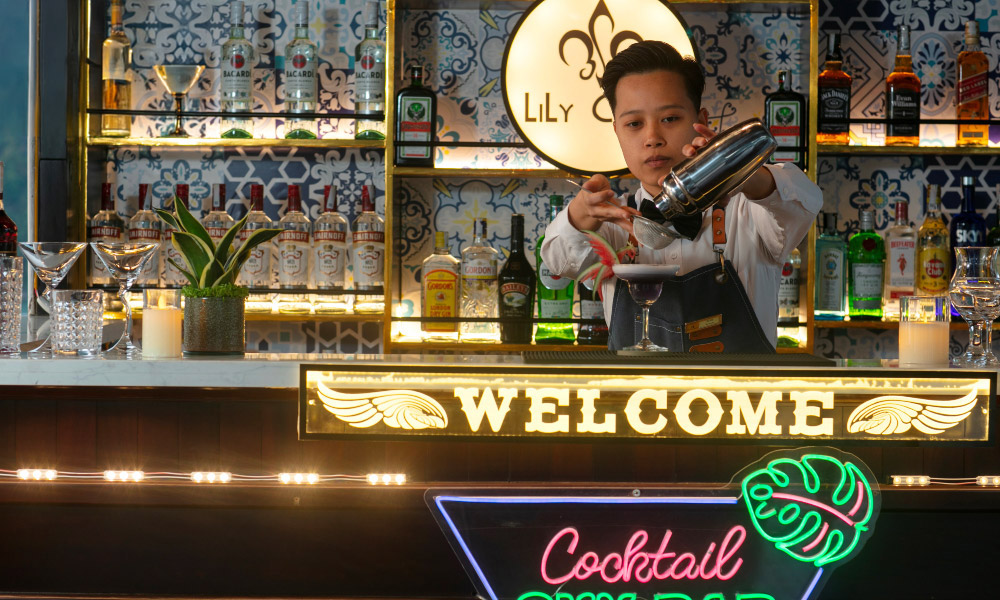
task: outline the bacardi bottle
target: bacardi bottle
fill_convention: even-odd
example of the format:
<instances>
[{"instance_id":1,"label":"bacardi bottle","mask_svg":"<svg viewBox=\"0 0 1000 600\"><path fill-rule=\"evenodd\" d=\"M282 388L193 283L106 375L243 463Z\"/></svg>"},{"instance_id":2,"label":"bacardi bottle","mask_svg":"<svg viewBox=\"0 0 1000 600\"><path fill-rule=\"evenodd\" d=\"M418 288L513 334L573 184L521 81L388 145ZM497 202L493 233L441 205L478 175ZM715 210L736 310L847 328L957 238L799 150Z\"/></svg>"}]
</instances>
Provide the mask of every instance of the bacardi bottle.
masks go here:
<instances>
[{"instance_id":1,"label":"bacardi bottle","mask_svg":"<svg viewBox=\"0 0 1000 600\"><path fill-rule=\"evenodd\" d=\"M498 252L488 244L487 219L481 219L478 230L474 221L474 237L472 243L461 251L461 296L460 313L462 318L485 319L498 319L497 302ZM471 321L460 324L462 342L487 343L497 343L500 337L498 322Z\"/></svg>"},{"instance_id":2,"label":"bacardi bottle","mask_svg":"<svg viewBox=\"0 0 1000 600\"><path fill-rule=\"evenodd\" d=\"M434 140L436 120L436 94L423 85L423 68L417 65L410 68L411 76L411 85L398 91L396 105L396 140L407 142L430 142ZM431 146L409 146L396 144L396 164L405 166L434 167L435 149Z\"/></svg>"},{"instance_id":3,"label":"bacardi bottle","mask_svg":"<svg viewBox=\"0 0 1000 600\"><path fill-rule=\"evenodd\" d=\"M535 255L538 277L536 288L539 319L572 319L574 283L572 279L555 275L544 263L541 256L541 249L544 239L544 235L539 238L536 246ZM535 343L572 344L575 340L572 322L552 323L539 322L535 334ZM549 222L555 219L563 205L563 197L559 195L550 195Z\"/></svg>"},{"instance_id":4,"label":"bacardi bottle","mask_svg":"<svg viewBox=\"0 0 1000 600\"><path fill-rule=\"evenodd\" d=\"M885 232L885 242L887 249L887 256L883 295L883 319L898 321L900 313L900 297L913 295L915 286L916 240L916 232L910 223L908 217L908 200L900 199L895 204L895 223Z\"/></svg>"},{"instance_id":5,"label":"bacardi bottle","mask_svg":"<svg viewBox=\"0 0 1000 600\"><path fill-rule=\"evenodd\" d=\"M348 257L347 244L350 228L348 221L338 210L337 190L336 186L326 185L324 189L324 207L323 212L313 225L313 258L315 287L320 290L332 290L342 292L346 287L346 277ZM348 311L348 304L344 294L327 295L318 293L314 302L314 311L319 314L340 314Z\"/></svg>"},{"instance_id":6,"label":"bacardi bottle","mask_svg":"<svg viewBox=\"0 0 1000 600\"><path fill-rule=\"evenodd\" d=\"M986 243L985 219L976 212L975 203L975 178L971 176L963 176L961 181L962 185L963 202L961 211L951 219L950 228L950 242L952 251L959 247L982 246ZM956 264L953 259L952 264Z\"/></svg>"},{"instance_id":7,"label":"bacardi bottle","mask_svg":"<svg viewBox=\"0 0 1000 600\"><path fill-rule=\"evenodd\" d=\"M102 46L102 107L106 109L131 110L131 81L132 77L131 60L131 45L124 31L123 24L123 0L112 0L110 10L110 31ZM131 132L131 115L102 115L102 135L116 137L128 137Z\"/></svg>"},{"instance_id":8,"label":"bacardi bottle","mask_svg":"<svg viewBox=\"0 0 1000 600\"><path fill-rule=\"evenodd\" d=\"M840 45L841 33L831 32L828 37L828 49L826 61L818 79L818 129L816 140L818 144L848 145L849 141L849 126L851 90L852 77L842 70L842 57Z\"/></svg>"},{"instance_id":9,"label":"bacardi bottle","mask_svg":"<svg viewBox=\"0 0 1000 600\"><path fill-rule=\"evenodd\" d=\"M949 233L940 212L940 187L934 183L926 186L926 216L917 233L916 279L915 286L917 295L946 295L949 285L952 253L949 244Z\"/></svg>"},{"instance_id":10,"label":"bacardi bottle","mask_svg":"<svg viewBox=\"0 0 1000 600\"><path fill-rule=\"evenodd\" d=\"M794 248L783 266L778 291L778 324L797 325L800 317L801 253L798 248Z\"/></svg>"},{"instance_id":11,"label":"bacardi bottle","mask_svg":"<svg viewBox=\"0 0 1000 600\"><path fill-rule=\"evenodd\" d=\"M17 252L17 226L4 210L3 197L4 163L0 160L0 255L5 255L14 256Z\"/></svg>"},{"instance_id":12,"label":"bacardi bottle","mask_svg":"<svg viewBox=\"0 0 1000 600\"><path fill-rule=\"evenodd\" d=\"M959 120L980 120L984 121L989 119L989 86L988 82L989 62L985 54L981 49L978 21L967 21L965 27L965 48L959 53L957 61L956 112ZM989 137L989 125L961 124L957 130L957 146L965 146L984 147L988 145Z\"/></svg>"},{"instance_id":13,"label":"bacardi bottle","mask_svg":"<svg viewBox=\"0 0 1000 600\"><path fill-rule=\"evenodd\" d=\"M498 276L498 299L501 339L502 343L512 343L527 344L531 342L532 332L532 322L535 291L535 273L524 252L524 215L514 214L511 218L511 251Z\"/></svg>"},{"instance_id":14,"label":"bacardi bottle","mask_svg":"<svg viewBox=\"0 0 1000 600\"><path fill-rule=\"evenodd\" d=\"M233 218L226 212L226 184L213 184L213 189L211 210L206 215L203 219L202 223L214 243L218 244L235 222Z\"/></svg>"},{"instance_id":15,"label":"bacardi bottle","mask_svg":"<svg viewBox=\"0 0 1000 600\"><path fill-rule=\"evenodd\" d=\"M817 320L843 320L846 314L847 260L847 246L843 238L837 231L837 212L823 213L821 212L822 230L816 241L815 264L815 282L814 315Z\"/></svg>"},{"instance_id":16,"label":"bacardi bottle","mask_svg":"<svg viewBox=\"0 0 1000 600\"><path fill-rule=\"evenodd\" d=\"M117 213L112 195L112 183L104 182L102 186L100 211L91 218L89 225L89 242L107 242L111 243L124 241L124 234L125 230L124 221ZM109 285L114 284L116 280L103 263L92 251L88 256L90 260L90 285L95 286Z\"/></svg>"},{"instance_id":17,"label":"bacardi bottle","mask_svg":"<svg viewBox=\"0 0 1000 600\"><path fill-rule=\"evenodd\" d=\"M188 280L175 265L184 265L182 256L174 247L172 241L173 228L168 224L164 223L163 243L161 245L161 261L162 265L161 284L168 288L178 288L188 284ZM189 207L189 184L176 184L175 189L174 203L181 202L185 207Z\"/></svg>"},{"instance_id":18,"label":"bacardi bottle","mask_svg":"<svg viewBox=\"0 0 1000 600\"><path fill-rule=\"evenodd\" d=\"M234 0L230 4L230 37L223 45L220 61L220 103L222 112L248 113L253 110L253 67L255 63L255 54L253 45L244 37L244 1ZM249 116L224 116L221 121L221 138L253 138L253 120Z\"/></svg>"},{"instance_id":19,"label":"bacardi bottle","mask_svg":"<svg viewBox=\"0 0 1000 600\"><path fill-rule=\"evenodd\" d=\"M308 31L309 19L309 4L303 0L295 4L295 21L294 39L285 47L284 92L285 112L292 114L315 112L317 104L317 45L309 39ZM289 118L286 124L285 139L317 139L316 119Z\"/></svg>"},{"instance_id":20,"label":"bacardi bottle","mask_svg":"<svg viewBox=\"0 0 1000 600\"><path fill-rule=\"evenodd\" d=\"M580 318L585 321L579 326L576 342L581 345L608 345L609 329L605 321L603 304L593 286L593 279L578 283L578 293L580 305ZM589 323L585 320L594 321Z\"/></svg>"},{"instance_id":21,"label":"bacardi bottle","mask_svg":"<svg viewBox=\"0 0 1000 600\"><path fill-rule=\"evenodd\" d=\"M385 227L383 219L375 211L375 204L369 192L369 186L362 186L362 211L356 219L352 229L352 239L353 243L352 254L354 287L356 291L354 309L355 313L382 313L384 309L384 295Z\"/></svg>"},{"instance_id":22,"label":"bacardi bottle","mask_svg":"<svg viewBox=\"0 0 1000 600\"><path fill-rule=\"evenodd\" d=\"M153 243L160 244L162 235L162 222L150 208L152 204L152 186L148 184L139 184L138 211L129 219L128 234L128 241L135 243ZM155 288L159 286L160 264L159 252L155 252L141 271L135 283L139 287L146 287Z\"/></svg>"},{"instance_id":23,"label":"bacardi bottle","mask_svg":"<svg viewBox=\"0 0 1000 600\"><path fill-rule=\"evenodd\" d=\"M874 211L863 209L860 213L860 230L850 238L848 250L848 305L849 315L852 320L880 320L882 316L882 295L886 256L884 241L874 229Z\"/></svg>"},{"instance_id":24,"label":"bacardi bottle","mask_svg":"<svg viewBox=\"0 0 1000 600\"><path fill-rule=\"evenodd\" d=\"M904 24L900 24L897 33L898 44L894 70L887 78L885 103L887 122L886 146L919 146L919 131L921 84L919 77L913 72L912 61L910 53L910 27Z\"/></svg>"},{"instance_id":25,"label":"bacardi bottle","mask_svg":"<svg viewBox=\"0 0 1000 600\"><path fill-rule=\"evenodd\" d=\"M272 267L273 247L271 242L258 245L252 249L238 276L238 284L251 288L271 288L273 281L273 271ZM245 225L238 235L238 247L242 245L255 230L272 228L272 221L263 210L263 184L251 184L250 211ZM259 313L270 313L274 309L271 294L267 293L252 293L247 297L245 308L246 312Z\"/></svg>"},{"instance_id":26,"label":"bacardi bottle","mask_svg":"<svg viewBox=\"0 0 1000 600\"><path fill-rule=\"evenodd\" d=\"M311 305L304 291L309 287L310 257L312 250L310 241L311 223L301 209L300 189L298 185L288 184L286 213L279 221L278 228L284 230L276 237L279 261L278 267L279 288L283 290L301 290L302 293L283 293L278 296L278 313L305 314L311 311Z\"/></svg>"},{"instance_id":27,"label":"bacardi bottle","mask_svg":"<svg viewBox=\"0 0 1000 600\"><path fill-rule=\"evenodd\" d=\"M805 135L807 115L805 97L791 89L790 74L785 70L778 70L779 89L765 96L765 117L767 126L772 135L780 146L804 148L806 141ZM806 153L802 150L778 150L771 155L770 163L791 162L804 170Z\"/></svg>"},{"instance_id":28,"label":"bacardi bottle","mask_svg":"<svg viewBox=\"0 0 1000 600\"><path fill-rule=\"evenodd\" d=\"M357 46L355 52L355 110L358 115L355 125L355 139L381 140L385 138L386 128L384 120L376 119L373 114L385 111L385 78L386 44L379 38L379 0L368 0L365 5L365 37Z\"/></svg>"},{"instance_id":29,"label":"bacardi bottle","mask_svg":"<svg viewBox=\"0 0 1000 600\"><path fill-rule=\"evenodd\" d=\"M435 235L435 251L422 262L422 307L421 314L423 318L454 318L458 316L459 279L460 261L451 255L444 232L437 231ZM449 322L438 322L423 320L422 325L422 336L425 341L456 341L458 334L458 323L453 321Z\"/></svg>"}]
</instances>

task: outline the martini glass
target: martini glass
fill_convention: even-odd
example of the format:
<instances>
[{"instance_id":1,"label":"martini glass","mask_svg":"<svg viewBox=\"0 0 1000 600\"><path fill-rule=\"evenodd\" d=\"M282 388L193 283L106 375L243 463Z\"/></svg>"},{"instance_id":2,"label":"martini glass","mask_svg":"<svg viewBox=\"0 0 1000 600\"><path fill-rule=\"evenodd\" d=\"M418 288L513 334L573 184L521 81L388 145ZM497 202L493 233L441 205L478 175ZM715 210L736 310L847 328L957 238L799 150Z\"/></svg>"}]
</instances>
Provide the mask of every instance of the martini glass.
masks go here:
<instances>
[{"instance_id":1,"label":"martini glass","mask_svg":"<svg viewBox=\"0 0 1000 600\"><path fill-rule=\"evenodd\" d=\"M73 265L88 245L84 242L19 242L24 257L34 269L38 277L45 283L46 287L44 294L50 313L52 304L51 292L65 277ZM51 348L48 335L45 339L40 345L28 351L35 356L44 357L51 356Z\"/></svg>"},{"instance_id":2,"label":"martini glass","mask_svg":"<svg viewBox=\"0 0 1000 600\"><path fill-rule=\"evenodd\" d=\"M627 282L632 299L642 308L642 319L643 339L633 346L622 349L626 351L657 352L668 351L668 348L657 345L649 339L649 309L660 296L665 279L674 275L680 267L676 265L625 264L617 264L613 266L614 275Z\"/></svg>"},{"instance_id":3,"label":"martini glass","mask_svg":"<svg viewBox=\"0 0 1000 600\"><path fill-rule=\"evenodd\" d=\"M176 119L174 131L161 137L189 137L182 127L182 120L181 115L184 97L205 69L205 65L154 65L154 71L162 82L169 93L173 95L175 102Z\"/></svg>"},{"instance_id":4,"label":"martini glass","mask_svg":"<svg viewBox=\"0 0 1000 600\"><path fill-rule=\"evenodd\" d=\"M128 358L138 358L141 349L132 343L132 312L128 297L129 290L159 246L157 243L103 242L91 242L91 246L99 258L119 282L119 296L126 311L126 326L120 339L106 351L113 356Z\"/></svg>"}]
</instances>

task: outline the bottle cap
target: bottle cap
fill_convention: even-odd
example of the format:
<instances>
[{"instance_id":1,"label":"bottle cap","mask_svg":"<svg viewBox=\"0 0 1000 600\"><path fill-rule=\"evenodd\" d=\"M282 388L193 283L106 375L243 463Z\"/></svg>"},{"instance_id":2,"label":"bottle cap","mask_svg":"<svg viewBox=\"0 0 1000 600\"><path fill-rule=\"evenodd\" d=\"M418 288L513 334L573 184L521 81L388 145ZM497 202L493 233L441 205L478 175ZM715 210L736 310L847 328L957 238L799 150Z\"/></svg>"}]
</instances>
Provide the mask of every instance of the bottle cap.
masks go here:
<instances>
[{"instance_id":1,"label":"bottle cap","mask_svg":"<svg viewBox=\"0 0 1000 600\"><path fill-rule=\"evenodd\" d=\"M230 5L230 22L232 26L242 27L244 23L244 4L243 0L234 0Z\"/></svg>"},{"instance_id":2,"label":"bottle cap","mask_svg":"<svg viewBox=\"0 0 1000 600\"><path fill-rule=\"evenodd\" d=\"M185 207L189 207L189 184L176 184L175 189L175 197L183 203Z\"/></svg>"},{"instance_id":3,"label":"bottle cap","mask_svg":"<svg viewBox=\"0 0 1000 600\"><path fill-rule=\"evenodd\" d=\"M480 227L479 234L484 238L486 238L488 230L487 225L487 219L480 219Z\"/></svg>"},{"instance_id":4,"label":"bottle cap","mask_svg":"<svg viewBox=\"0 0 1000 600\"><path fill-rule=\"evenodd\" d=\"M779 70L777 73L777 77L779 84L783 86L787 84L790 90L790 72L786 70Z\"/></svg>"},{"instance_id":5,"label":"bottle cap","mask_svg":"<svg viewBox=\"0 0 1000 600\"><path fill-rule=\"evenodd\" d=\"M109 182L103 182L101 190L101 210L113 210L114 206L111 194L111 188L112 184Z\"/></svg>"},{"instance_id":6,"label":"bottle cap","mask_svg":"<svg viewBox=\"0 0 1000 600\"><path fill-rule=\"evenodd\" d=\"M553 194L549 196L550 207L562 207L564 202L564 196L556 194Z\"/></svg>"},{"instance_id":7,"label":"bottle cap","mask_svg":"<svg viewBox=\"0 0 1000 600\"><path fill-rule=\"evenodd\" d=\"M251 210L256 211L263 211L263 184L251 184Z\"/></svg>"},{"instance_id":8,"label":"bottle cap","mask_svg":"<svg viewBox=\"0 0 1000 600\"><path fill-rule=\"evenodd\" d=\"M897 31L897 42L898 40L897 54L908 55L910 54L910 26L903 24L899 24Z\"/></svg>"},{"instance_id":9,"label":"bottle cap","mask_svg":"<svg viewBox=\"0 0 1000 600\"><path fill-rule=\"evenodd\" d=\"M309 6L307 0L298 0L295 4L295 27L304 27L308 26L309 20Z\"/></svg>"},{"instance_id":10,"label":"bottle cap","mask_svg":"<svg viewBox=\"0 0 1000 600\"><path fill-rule=\"evenodd\" d=\"M364 22L367 27L378 27L379 19L379 4L378 0L370 0L365 4L364 13Z\"/></svg>"},{"instance_id":11,"label":"bottle cap","mask_svg":"<svg viewBox=\"0 0 1000 600\"><path fill-rule=\"evenodd\" d=\"M410 68L410 74L412 79L423 79L423 67L419 65L412 65Z\"/></svg>"},{"instance_id":12,"label":"bottle cap","mask_svg":"<svg viewBox=\"0 0 1000 600\"><path fill-rule=\"evenodd\" d=\"M869 231L874 229L874 210L865 208L866 209L859 209L860 231Z\"/></svg>"},{"instance_id":13,"label":"bottle cap","mask_svg":"<svg viewBox=\"0 0 1000 600\"><path fill-rule=\"evenodd\" d=\"M895 204L895 217L897 222L901 221L908 222L908 199L898 199Z\"/></svg>"},{"instance_id":14,"label":"bottle cap","mask_svg":"<svg viewBox=\"0 0 1000 600\"><path fill-rule=\"evenodd\" d=\"M825 212L823 215L823 228L826 233L835 235L837 232L837 220L838 216L836 212Z\"/></svg>"},{"instance_id":15,"label":"bottle cap","mask_svg":"<svg viewBox=\"0 0 1000 600\"><path fill-rule=\"evenodd\" d=\"M978 44L980 39L980 34L978 24L978 22L974 20L966 21L965 28L965 39L967 44L973 43L974 44Z\"/></svg>"},{"instance_id":16,"label":"bottle cap","mask_svg":"<svg viewBox=\"0 0 1000 600\"><path fill-rule=\"evenodd\" d=\"M299 186L295 184L289 184L287 188L287 212L301 212L301 199Z\"/></svg>"},{"instance_id":17,"label":"bottle cap","mask_svg":"<svg viewBox=\"0 0 1000 600\"><path fill-rule=\"evenodd\" d=\"M148 198L150 193L151 185L147 183L139 183L138 202L138 210L140 211L145 210L147 206L151 206L152 205L148 202Z\"/></svg>"},{"instance_id":18,"label":"bottle cap","mask_svg":"<svg viewBox=\"0 0 1000 600\"><path fill-rule=\"evenodd\" d=\"M375 208L374 203L369 193L368 186L363 184L362 189L362 212L374 212Z\"/></svg>"},{"instance_id":19,"label":"bottle cap","mask_svg":"<svg viewBox=\"0 0 1000 600\"><path fill-rule=\"evenodd\" d=\"M961 185L964 187L971 186L975 186L975 178L972 176L966 175L961 177Z\"/></svg>"},{"instance_id":20,"label":"bottle cap","mask_svg":"<svg viewBox=\"0 0 1000 600\"><path fill-rule=\"evenodd\" d=\"M441 231L435 231L435 249L441 249L446 247L446 241L445 232Z\"/></svg>"},{"instance_id":21,"label":"bottle cap","mask_svg":"<svg viewBox=\"0 0 1000 600\"><path fill-rule=\"evenodd\" d=\"M841 32L830 32L828 35L827 60L836 61L842 61L840 44L841 44Z\"/></svg>"},{"instance_id":22,"label":"bottle cap","mask_svg":"<svg viewBox=\"0 0 1000 600\"><path fill-rule=\"evenodd\" d=\"M226 186L223 182L219 184L213 184L214 191L213 196L213 202L212 211L225 211L226 201Z\"/></svg>"},{"instance_id":23,"label":"bottle cap","mask_svg":"<svg viewBox=\"0 0 1000 600\"><path fill-rule=\"evenodd\" d=\"M338 206L337 187L332 185L324 185L324 212L336 212Z\"/></svg>"}]
</instances>

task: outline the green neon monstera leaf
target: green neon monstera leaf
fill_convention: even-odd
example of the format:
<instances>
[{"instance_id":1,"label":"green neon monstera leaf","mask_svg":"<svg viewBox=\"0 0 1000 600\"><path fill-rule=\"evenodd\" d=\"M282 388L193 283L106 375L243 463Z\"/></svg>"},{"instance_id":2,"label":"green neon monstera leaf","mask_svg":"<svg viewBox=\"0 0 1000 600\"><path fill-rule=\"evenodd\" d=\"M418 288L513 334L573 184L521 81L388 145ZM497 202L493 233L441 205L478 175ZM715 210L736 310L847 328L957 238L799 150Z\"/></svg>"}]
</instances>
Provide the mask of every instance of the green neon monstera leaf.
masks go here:
<instances>
[{"instance_id":1,"label":"green neon monstera leaf","mask_svg":"<svg viewBox=\"0 0 1000 600\"><path fill-rule=\"evenodd\" d=\"M783 552L796 559L820 567L848 557L869 534L876 509L871 485L860 468L852 462L843 462L834 457L817 454L805 454L798 460L787 458L776 459L742 479L742 492L754 525L758 532Z\"/></svg>"}]
</instances>

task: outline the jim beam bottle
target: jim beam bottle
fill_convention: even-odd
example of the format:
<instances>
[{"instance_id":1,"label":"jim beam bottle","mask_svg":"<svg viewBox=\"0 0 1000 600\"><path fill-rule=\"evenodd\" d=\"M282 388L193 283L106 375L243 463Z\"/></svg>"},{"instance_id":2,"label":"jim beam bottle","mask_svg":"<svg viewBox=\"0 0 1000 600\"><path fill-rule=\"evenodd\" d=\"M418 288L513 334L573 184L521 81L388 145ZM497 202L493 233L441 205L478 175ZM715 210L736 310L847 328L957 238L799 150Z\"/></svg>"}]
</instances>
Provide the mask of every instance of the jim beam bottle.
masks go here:
<instances>
[{"instance_id":1,"label":"jim beam bottle","mask_svg":"<svg viewBox=\"0 0 1000 600\"><path fill-rule=\"evenodd\" d=\"M849 124L852 77L842 70L843 60L840 47L841 34L837 32L829 33L827 57L824 67L818 78L818 130L816 138L818 144L848 145L849 141Z\"/></svg>"},{"instance_id":2,"label":"jim beam bottle","mask_svg":"<svg viewBox=\"0 0 1000 600\"><path fill-rule=\"evenodd\" d=\"M107 242L111 243L124 241L124 221L117 213L112 193L112 183L104 182L101 189L101 209L89 220L89 242ZM90 286L101 286L113 284L117 281L99 258L92 252L87 254L90 259Z\"/></svg>"},{"instance_id":3,"label":"jim beam bottle","mask_svg":"<svg viewBox=\"0 0 1000 600\"><path fill-rule=\"evenodd\" d=\"M887 123L887 133L885 142L886 146L919 146L919 129L921 85L920 79L913 71L910 49L910 26L900 24L897 33L898 44L894 70L887 78L885 99Z\"/></svg>"},{"instance_id":4,"label":"jim beam bottle","mask_svg":"<svg viewBox=\"0 0 1000 600\"><path fill-rule=\"evenodd\" d=\"M989 120L989 86L988 82L989 62L985 54L981 49L978 22L973 20L965 23L965 48L959 53L957 63L956 109L958 120ZM957 146L985 147L989 144L989 125L959 124L957 131Z\"/></svg>"},{"instance_id":5,"label":"jim beam bottle","mask_svg":"<svg viewBox=\"0 0 1000 600\"><path fill-rule=\"evenodd\" d=\"M123 27L123 0L112 0L110 11L110 27L109 36L104 40L102 48L102 107L106 109L131 110L131 81L132 77L131 58L131 46ZM131 115L102 115L101 135L112 137L128 137L131 132Z\"/></svg>"},{"instance_id":6,"label":"jim beam bottle","mask_svg":"<svg viewBox=\"0 0 1000 600\"><path fill-rule=\"evenodd\" d=\"M152 205L151 184L139 184L138 211L129 219L128 240L134 243L152 243L161 244L162 232L162 222L150 208ZM135 283L139 287L150 287L154 288L159 286L160 266L160 257L158 251L150 259L139 275ZM141 291L138 295L141 307Z\"/></svg>"},{"instance_id":7,"label":"jim beam bottle","mask_svg":"<svg viewBox=\"0 0 1000 600\"><path fill-rule=\"evenodd\" d=\"M272 288L273 274L272 264L273 248L271 242L258 245L252 249L238 276L238 284L250 288ZM245 225L237 237L239 247L257 230L262 229L272 228L273 222L263 210L263 184L251 184L250 211ZM251 293L247 298L245 308L246 312L259 313L270 313L273 309L272 295L268 293Z\"/></svg>"},{"instance_id":8,"label":"jim beam bottle","mask_svg":"<svg viewBox=\"0 0 1000 600\"><path fill-rule=\"evenodd\" d=\"M172 240L173 228L165 222L164 227L164 241L161 245L161 258L162 265L161 282L164 287L171 288L179 288L190 283L187 279L175 265L184 265L183 258L173 245ZM173 203L182 202L185 207L189 207L189 184L176 184ZM176 216L176 212L172 206L165 210L173 210Z\"/></svg>"},{"instance_id":9,"label":"jim beam bottle","mask_svg":"<svg viewBox=\"0 0 1000 600\"><path fill-rule=\"evenodd\" d=\"M501 342L511 344L527 344L531 342L536 275L524 252L524 215L514 214L511 219L511 251L498 276L498 299L500 322Z\"/></svg>"},{"instance_id":10,"label":"jim beam bottle","mask_svg":"<svg viewBox=\"0 0 1000 600\"><path fill-rule=\"evenodd\" d=\"M422 294L421 315L424 319L431 318L454 318L458 316L459 283L460 261L451 254L445 232L438 231L435 235L435 251L422 262ZM458 323L454 321L438 322L426 320L421 322L423 341L456 341L458 337Z\"/></svg>"},{"instance_id":11,"label":"jim beam bottle","mask_svg":"<svg viewBox=\"0 0 1000 600\"><path fill-rule=\"evenodd\" d=\"M279 288L283 290L301 290L301 293L281 293L278 298L278 312L289 314L308 314L312 308L305 291L309 287L310 257L312 250L310 241L311 223L301 209L300 186L289 183L287 190L287 200L286 213L279 221L278 228L284 230L277 237Z\"/></svg>"},{"instance_id":12,"label":"jim beam bottle","mask_svg":"<svg viewBox=\"0 0 1000 600\"><path fill-rule=\"evenodd\" d=\"M284 72L285 77L284 92L285 112L292 114L296 113L315 112L317 104L317 64L318 58L317 45L309 39L308 29L309 21L309 5L305 0L294 4L295 15L294 39L286 46ZM316 119L311 118L299 119L290 117L285 126L286 130L285 139L317 139Z\"/></svg>"},{"instance_id":13,"label":"jim beam bottle","mask_svg":"<svg viewBox=\"0 0 1000 600\"><path fill-rule=\"evenodd\" d=\"M315 287L320 290L343 291L346 287L346 278L348 259L347 240L350 233L350 226L346 218L338 211L337 188L327 184L324 188L324 207L323 212L313 225L313 258ZM344 294L317 294L313 304L316 314L343 314L349 309Z\"/></svg>"},{"instance_id":14,"label":"jim beam bottle","mask_svg":"<svg viewBox=\"0 0 1000 600\"><path fill-rule=\"evenodd\" d=\"M220 103L222 112L249 113L253 107L253 68L255 61L254 46L244 37L244 1L234 0L230 4L230 36L223 46L220 61ZM253 118L236 115L223 117L221 123L221 138L253 138Z\"/></svg>"},{"instance_id":15,"label":"jim beam bottle","mask_svg":"<svg viewBox=\"0 0 1000 600\"><path fill-rule=\"evenodd\" d=\"M384 294L385 228L384 221L375 211L375 204L369 192L369 186L362 186L362 211L355 221L352 236L352 254L354 289L356 290L354 312L359 313L382 313L384 309Z\"/></svg>"},{"instance_id":16,"label":"jim beam bottle","mask_svg":"<svg viewBox=\"0 0 1000 600\"><path fill-rule=\"evenodd\" d=\"M951 271L951 251L949 243L949 233L940 211L940 187L934 183L926 186L926 212L924 220L917 233L916 279L915 286L917 295L943 295L947 293Z\"/></svg>"}]
</instances>

